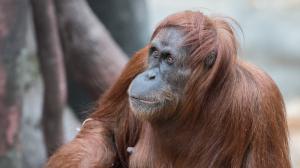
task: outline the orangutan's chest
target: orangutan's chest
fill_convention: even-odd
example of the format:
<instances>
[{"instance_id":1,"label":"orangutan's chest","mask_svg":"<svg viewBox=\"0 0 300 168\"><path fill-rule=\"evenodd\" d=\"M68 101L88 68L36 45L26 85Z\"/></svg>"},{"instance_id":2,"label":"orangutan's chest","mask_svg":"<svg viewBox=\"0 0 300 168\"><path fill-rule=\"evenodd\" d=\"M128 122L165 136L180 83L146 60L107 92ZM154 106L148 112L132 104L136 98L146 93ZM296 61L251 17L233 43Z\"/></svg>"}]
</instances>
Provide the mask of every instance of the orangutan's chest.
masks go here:
<instances>
[{"instance_id":1,"label":"orangutan's chest","mask_svg":"<svg viewBox=\"0 0 300 168\"><path fill-rule=\"evenodd\" d=\"M132 168L168 168L173 167L170 161L164 157L160 157L158 153L156 153L150 149L142 148L138 148L137 147L129 149L129 152L131 152L129 159L129 167ZM130 150L133 149L132 151Z\"/></svg>"}]
</instances>

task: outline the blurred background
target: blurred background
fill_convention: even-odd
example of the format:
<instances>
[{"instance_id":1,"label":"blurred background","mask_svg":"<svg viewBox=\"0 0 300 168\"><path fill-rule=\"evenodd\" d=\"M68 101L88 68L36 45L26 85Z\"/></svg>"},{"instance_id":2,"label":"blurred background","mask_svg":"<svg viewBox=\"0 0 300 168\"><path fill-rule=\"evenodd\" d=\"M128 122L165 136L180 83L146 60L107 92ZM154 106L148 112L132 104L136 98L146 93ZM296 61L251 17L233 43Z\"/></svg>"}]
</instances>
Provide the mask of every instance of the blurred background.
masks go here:
<instances>
[{"instance_id":1,"label":"blurred background","mask_svg":"<svg viewBox=\"0 0 300 168\"><path fill-rule=\"evenodd\" d=\"M207 14L233 17L240 25L243 31L237 31L241 45L240 57L255 64L269 73L278 85L285 99L290 135L290 145L293 167L300 167L300 20L300 0L162 0L38 0L0 0L0 168L42 168L48 156L60 145L73 138L85 117L92 111L98 99L107 88L113 83L132 54L147 43L152 32L158 22L171 13L184 10L199 10Z\"/></svg>"}]
</instances>

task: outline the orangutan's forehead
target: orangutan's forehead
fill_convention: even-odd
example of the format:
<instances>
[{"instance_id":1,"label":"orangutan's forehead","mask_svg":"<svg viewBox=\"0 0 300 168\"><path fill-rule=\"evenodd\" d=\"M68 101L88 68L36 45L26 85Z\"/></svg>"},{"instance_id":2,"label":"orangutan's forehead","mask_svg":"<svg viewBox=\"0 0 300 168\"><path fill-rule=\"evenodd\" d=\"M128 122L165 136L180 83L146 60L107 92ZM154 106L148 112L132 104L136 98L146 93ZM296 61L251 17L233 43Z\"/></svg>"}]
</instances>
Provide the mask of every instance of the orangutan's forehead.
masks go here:
<instances>
[{"instance_id":1,"label":"orangutan's forehead","mask_svg":"<svg viewBox=\"0 0 300 168\"><path fill-rule=\"evenodd\" d=\"M181 31L175 28L163 28L165 29L161 29L152 41L153 43L157 43L158 41L161 45L168 46L168 45L175 46L182 46L182 45L184 41L184 33Z\"/></svg>"}]
</instances>

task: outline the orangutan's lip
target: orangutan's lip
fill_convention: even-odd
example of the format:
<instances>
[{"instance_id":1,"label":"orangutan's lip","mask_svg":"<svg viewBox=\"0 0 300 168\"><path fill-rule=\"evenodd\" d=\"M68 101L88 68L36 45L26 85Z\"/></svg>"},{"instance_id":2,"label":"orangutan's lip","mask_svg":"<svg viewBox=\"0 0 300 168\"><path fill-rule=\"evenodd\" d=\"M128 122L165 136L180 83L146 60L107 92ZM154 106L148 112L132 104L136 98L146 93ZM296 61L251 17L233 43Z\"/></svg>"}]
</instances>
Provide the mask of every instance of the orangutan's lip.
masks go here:
<instances>
[{"instance_id":1,"label":"orangutan's lip","mask_svg":"<svg viewBox=\"0 0 300 168\"><path fill-rule=\"evenodd\" d=\"M137 101L147 104L154 104L160 102L157 100L149 98L146 98L142 97L144 98L134 96L130 96L130 97L133 101Z\"/></svg>"}]
</instances>

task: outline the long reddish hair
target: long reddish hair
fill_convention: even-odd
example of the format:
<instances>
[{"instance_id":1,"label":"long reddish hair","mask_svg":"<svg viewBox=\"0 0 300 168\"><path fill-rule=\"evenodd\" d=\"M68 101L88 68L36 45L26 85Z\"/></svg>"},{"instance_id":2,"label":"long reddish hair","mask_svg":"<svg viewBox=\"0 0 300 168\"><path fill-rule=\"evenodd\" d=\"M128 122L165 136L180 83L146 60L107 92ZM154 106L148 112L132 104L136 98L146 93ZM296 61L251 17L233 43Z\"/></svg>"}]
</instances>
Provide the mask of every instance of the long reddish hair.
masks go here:
<instances>
[{"instance_id":1,"label":"long reddish hair","mask_svg":"<svg viewBox=\"0 0 300 168\"><path fill-rule=\"evenodd\" d=\"M267 168L272 167L287 168L291 167L289 157L287 128L284 103L279 90L271 78L265 73L252 65L240 60L237 56L237 43L233 29L224 19L216 17L209 17L199 12L186 11L169 16L158 25L152 36L153 39L164 28L174 27L185 32L185 45L190 48L189 63L192 68L192 73L185 90L184 103L177 109L179 126L178 137L182 131L195 130L192 137L185 144L189 150L188 158L196 160L190 163L190 167L220 167ZM127 146L135 146L139 138L143 123L134 117L129 108L127 90L134 77L145 69L147 61L148 46L136 54L129 63L116 83L100 101L98 109L92 116L98 120L107 123L107 128L113 133L120 164L125 167L127 166L129 155L126 151ZM211 59L212 65L206 66L206 61Z\"/></svg>"}]
</instances>

